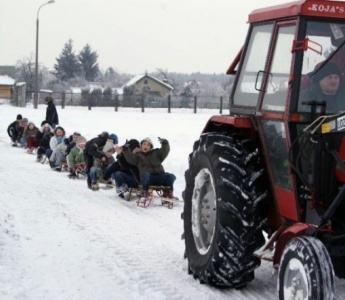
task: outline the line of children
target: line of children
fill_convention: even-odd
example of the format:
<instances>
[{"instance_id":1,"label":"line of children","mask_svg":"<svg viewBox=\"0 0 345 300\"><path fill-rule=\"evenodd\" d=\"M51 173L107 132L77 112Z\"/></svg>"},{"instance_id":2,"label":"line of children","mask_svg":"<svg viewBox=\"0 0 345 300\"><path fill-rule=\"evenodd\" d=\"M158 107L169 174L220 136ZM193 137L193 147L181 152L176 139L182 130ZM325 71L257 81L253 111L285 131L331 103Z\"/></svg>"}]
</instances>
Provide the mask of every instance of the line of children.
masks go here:
<instances>
[{"instance_id":1,"label":"line of children","mask_svg":"<svg viewBox=\"0 0 345 300\"><path fill-rule=\"evenodd\" d=\"M48 157L50 165L55 171L61 171L61 161L66 160L70 173L68 178L76 178L80 174L87 174L87 186L93 190L98 190L99 183L112 184L115 180L116 194L123 199L129 188L137 188L141 185L142 189L139 201L146 201L147 199L149 186L168 186L171 188L164 192L162 197L173 198L174 182L177 178L174 174L166 172L162 164L170 152L170 145L168 140L159 138L161 148L154 148L152 140L148 137L141 140L140 145L138 140L134 139L128 140L121 148L118 144L118 138L116 134L109 134L105 131L100 134L96 137L88 141L78 132L74 132L67 140L65 131L63 127L57 126L54 130L48 121L44 120L41 124L41 128L39 130L33 122L29 122L18 114L16 120L10 124L7 130L13 144L27 144L27 153L32 153L33 149L37 149L37 157L36 161L41 161L44 156ZM113 156L116 151L116 162Z\"/></svg>"}]
</instances>

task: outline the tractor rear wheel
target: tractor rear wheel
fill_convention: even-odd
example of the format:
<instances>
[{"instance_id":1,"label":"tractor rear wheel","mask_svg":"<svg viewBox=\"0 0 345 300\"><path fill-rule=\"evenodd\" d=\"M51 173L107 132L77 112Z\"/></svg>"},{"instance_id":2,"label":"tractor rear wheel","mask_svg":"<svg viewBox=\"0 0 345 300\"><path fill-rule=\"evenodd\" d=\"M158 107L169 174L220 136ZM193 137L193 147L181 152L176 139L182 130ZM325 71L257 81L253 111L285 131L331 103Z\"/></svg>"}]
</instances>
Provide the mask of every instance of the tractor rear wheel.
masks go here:
<instances>
[{"instance_id":1,"label":"tractor rear wheel","mask_svg":"<svg viewBox=\"0 0 345 300\"><path fill-rule=\"evenodd\" d=\"M315 238L305 236L301 237L293 238L285 247L281 260L278 276L278 289L279 299L317 299L322 300L331 299L335 299L334 273L329 253L321 241Z\"/></svg>"},{"instance_id":2,"label":"tractor rear wheel","mask_svg":"<svg viewBox=\"0 0 345 300\"><path fill-rule=\"evenodd\" d=\"M219 287L242 287L254 278L254 271L260 264L260 259L253 256L254 251L264 244L262 229L266 219L265 201L268 197L267 182L262 166L258 150L252 141L228 136L218 133L208 133L201 136L199 140L194 144L194 149L189 158L189 168L185 174L186 186L183 194L184 202L184 211L182 215L184 222L184 233L186 248L186 256L188 260L189 272L202 283L207 283Z\"/></svg>"}]
</instances>

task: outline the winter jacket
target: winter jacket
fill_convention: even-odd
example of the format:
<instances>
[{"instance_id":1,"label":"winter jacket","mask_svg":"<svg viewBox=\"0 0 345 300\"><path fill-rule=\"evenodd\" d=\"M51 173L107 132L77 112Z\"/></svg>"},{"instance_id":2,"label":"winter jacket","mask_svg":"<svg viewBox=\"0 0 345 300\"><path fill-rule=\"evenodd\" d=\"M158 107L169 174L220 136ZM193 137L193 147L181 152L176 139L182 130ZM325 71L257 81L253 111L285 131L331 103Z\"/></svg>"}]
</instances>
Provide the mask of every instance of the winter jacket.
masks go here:
<instances>
[{"instance_id":1,"label":"winter jacket","mask_svg":"<svg viewBox=\"0 0 345 300\"><path fill-rule=\"evenodd\" d=\"M16 141L18 136L18 133L23 130L19 125L19 122L16 120L9 125L7 129L7 132L12 141Z\"/></svg>"},{"instance_id":2,"label":"winter jacket","mask_svg":"<svg viewBox=\"0 0 345 300\"><path fill-rule=\"evenodd\" d=\"M315 83L301 91L299 102L300 108L299 106L299 111L310 111L310 106L304 105L302 105L302 101L313 101L311 100L320 101L324 101L324 96L320 87L319 83ZM334 103L327 105L327 101L326 104L326 112L335 112L344 111L345 109L345 88L344 86L340 86L335 96L335 103Z\"/></svg>"},{"instance_id":3,"label":"winter jacket","mask_svg":"<svg viewBox=\"0 0 345 300\"><path fill-rule=\"evenodd\" d=\"M32 129L31 129L27 126L24 130L23 134L23 138L25 139L30 136L32 136L36 137L36 135L39 131L39 130L36 126Z\"/></svg>"},{"instance_id":4,"label":"winter jacket","mask_svg":"<svg viewBox=\"0 0 345 300\"><path fill-rule=\"evenodd\" d=\"M59 124L59 120L57 111L55 105L52 101L50 101L47 103L46 116L46 120L52 124L56 124L55 125Z\"/></svg>"},{"instance_id":5,"label":"winter jacket","mask_svg":"<svg viewBox=\"0 0 345 300\"><path fill-rule=\"evenodd\" d=\"M85 151L86 155L91 156L94 158L98 158L101 159L102 157L106 157L104 152L97 150L100 148L101 150L106 143L109 136L109 134L105 132L92 139L86 143L85 147Z\"/></svg>"},{"instance_id":6,"label":"winter jacket","mask_svg":"<svg viewBox=\"0 0 345 300\"><path fill-rule=\"evenodd\" d=\"M67 156L67 162L70 169L72 169L77 165L81 165L79 164L85 163L85 157L82 149L81 149L76 146L74 146L70 151Z\"/></svg>"},{"instance_id":7,"label":"winter jacket","mask_svg":"<svg viewBox=\"0 0 345 300\"><path fill-rule=\"evenodd\" d=\"M123 154L118 154L116 157L116 161L108 168L107 169L105 174L105 178L110 178L112 174L118 171L123 172L129 175L134 176L137 181L140 182L140 177L138 168L134 165L128 163L125 158Z\"/></svg>"},{"instance_id":8,"label":"winter jacket","mask_svg":"<svg viewBox=\"0 0 345 300\"><path fill-rule=\"evenodd\" d=\"M64 161L66 158L66 154L67 144L63 141L57 145L54 150L51 148L53 151L50 158L50 161L54 161L56 160L56 156L59 155L59 157L62 157Z\"/></svg>"},{"instance_id":9,"label":"winter jacket","mask_svg":"<svg viewBox=\"0 0 345 300\"><path fill-rule=\"evenodd\" d=\"M54 136L50 139L49 148L54 151L59 144L64 142L62 141L67 137L63 136Z\"/></svg>"},{"instance_id":10,"label":"winter jacket","mask_svg":"<svg viewBox=\"0 0 345 300\"><path fill-rule=\"evenodd\" d=\"M110 167L115 161L114 157L112 155L110 158L106 157L105 161L102 161L102 159L96 158L94 159L93 164L93 165L96 169L97 174L97 178L101 180L102 179L104 178L104 175L107 167Z\"/></svg>"},{"instance_id":11,"label":"winter jacket","mask_svg":"<svg viewBox=\"0 0 345 300\"><path fill-rule=\"evenodd\" d=\"M51 137L53 136L53 130L51 126L49 131L44 131L42 127L41 130L37 132L36 136L36 140L40 143L40 147L42 147L46 149L50 148L50 145L49 145Z\"/></svg>"},{"instance_id":12,"label":"winter jacket","mask_svg":"<svg viewBox=\"0 0 345 300\"><path fill-rule=\"evenodd\" d=\"M153 149L147 152L140 152L133 154L131 150L127 146L123 147L122 153L123 153L127 162L138 167L140 175L141 176L143 172L148 172L152 174L161 174L165 172L162 163L168 155L170 151L170 146L168 140L163 140L162 144L160 148Z\"/></svg>"}]
</instances>

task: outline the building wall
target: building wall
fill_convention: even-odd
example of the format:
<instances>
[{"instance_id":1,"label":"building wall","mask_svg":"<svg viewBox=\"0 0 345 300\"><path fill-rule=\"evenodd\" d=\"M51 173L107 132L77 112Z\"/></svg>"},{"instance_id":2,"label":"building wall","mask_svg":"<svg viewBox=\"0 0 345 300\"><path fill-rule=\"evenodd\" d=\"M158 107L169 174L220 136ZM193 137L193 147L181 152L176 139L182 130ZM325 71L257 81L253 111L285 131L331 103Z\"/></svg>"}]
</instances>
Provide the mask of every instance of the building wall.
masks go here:
<instances>
[{"instance_id":1,"label":"building wall","mask_svg":"<svg viewBox=\"0 0 345 300\"><path fill-rule=\"evenodd\" d=\"M0 85L0 98L4 98L9 99L11 96L11 88L13 87L6 85Z\"/></svg>"},{"instance_id":2,"label":"building wall","mask_svg":"<svg viewBox=\"0 0 345 300\"><path fill-rule=\"evenodd\" d=\"M136 93L141 93L142 90L145 85L145 80L147 80L147 84L150 88L150 92L158 92L163 95L166 94L170 93L170 89L169 89L155 81L149 78L146 78L144 77L136 83L135 87Z\"/></svg>"}]
</instances>

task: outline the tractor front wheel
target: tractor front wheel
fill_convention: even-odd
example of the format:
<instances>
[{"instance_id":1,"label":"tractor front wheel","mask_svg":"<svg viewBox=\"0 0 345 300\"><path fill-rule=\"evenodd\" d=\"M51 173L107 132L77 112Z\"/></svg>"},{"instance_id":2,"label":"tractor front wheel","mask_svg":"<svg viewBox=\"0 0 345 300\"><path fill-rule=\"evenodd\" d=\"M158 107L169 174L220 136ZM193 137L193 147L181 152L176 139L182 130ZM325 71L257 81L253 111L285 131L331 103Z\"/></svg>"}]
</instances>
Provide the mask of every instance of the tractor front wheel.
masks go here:
<instances>
[{"instance_id":1,"label":"tractor front wheel","mask_svg":"<svg viewBox=\"0 0 345 300\"><path fill-rule=\"evenodd\" d=\"M307 299L330 300L335 299L334 277L334 273L330 257L327 250L320 240L312 237L301 237L293 238L285 247L281 260L278 276L278 289L279 299Z\"/></svg>"}]
</instances>

